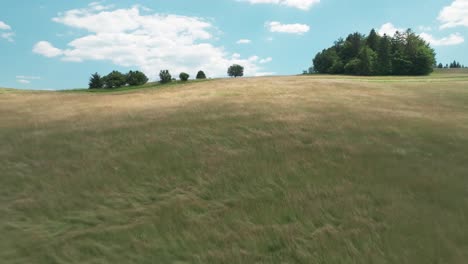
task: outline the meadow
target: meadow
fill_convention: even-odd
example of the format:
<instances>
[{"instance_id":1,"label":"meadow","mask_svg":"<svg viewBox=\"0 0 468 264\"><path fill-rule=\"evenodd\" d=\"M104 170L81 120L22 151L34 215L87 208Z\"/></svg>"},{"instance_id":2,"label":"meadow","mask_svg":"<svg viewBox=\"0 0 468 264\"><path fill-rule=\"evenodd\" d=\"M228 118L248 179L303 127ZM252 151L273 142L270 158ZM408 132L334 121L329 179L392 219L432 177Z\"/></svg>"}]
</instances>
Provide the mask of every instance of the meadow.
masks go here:
<instances>
[{"instance_id":1,"label":"meadow","mask_svg":"<svg viewBox=\"0 0 468 264\"><path fill-rule=\"evenodd\" d=\"M0 263L384 263L467 263L468 253L468 72L450 73L439 71L427 77L358 77L321 75L224 79L165 86L154 86L105 92L69 91L62 92L0 90Z\"/></svg>"}]
</instances>

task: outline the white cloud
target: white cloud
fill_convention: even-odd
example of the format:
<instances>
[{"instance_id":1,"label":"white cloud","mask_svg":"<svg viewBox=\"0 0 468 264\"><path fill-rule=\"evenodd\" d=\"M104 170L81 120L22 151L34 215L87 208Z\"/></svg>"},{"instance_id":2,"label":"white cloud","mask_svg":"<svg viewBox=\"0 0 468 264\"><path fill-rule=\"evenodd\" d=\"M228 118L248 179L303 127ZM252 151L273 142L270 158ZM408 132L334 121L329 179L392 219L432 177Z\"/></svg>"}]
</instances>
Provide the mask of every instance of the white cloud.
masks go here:
<instances>
[{"instance_id":1,"label":"white cloud","mask_svg":"<svg viewBox=\"0 0 468 264\"><path fill-rule=\"evenodd\" d=\"M60 49L45 41L38 42L34 47L34 52L49 57L59 57L63 60L77 62L92 60L99 61L109 61L117 65L128 67L137 67L152 77L156 77L160 69L168 69L172 72L192 72L202 69L210 76L225 76L228 66L235 63L245 66L245 75L255 75L262 70L256 60L244 59L240 56L233 56L222 47L218 47L209 42L216 40L212 32L217 30L209 21L202 18L176 15L148 14L142 14L146 9L139 6L134 6L127 9L113 9L109 7L99 7L94 3L86 8L70 10L60 14L52 20L75 29L85 30L89 33L68 43L68 47Z\"/></svg>"},{"instance_id":2,"label":"white cloud","mask_svg":"<svg viewBox=\"0 0 468 264\"><path fill-rule=\"evenodd\" d=\"M28 80L21 79L17 79L17 82L23 84L29 84L32 83Z\"/></svg>"},{"instance_id":3,"label":"white cloud","mask_svg":"<svg viewBox=\"0 0 468 264\"><path fill-rule=\"evenodd\" d=\"M15 79L19 79L32 80L38 80L42 79L38 76L31 76L19 75L15 77L17 78Z\"/></svg>"},{"instance_id":4,"label":"white cloud","mask_svg":"<svg viewBox=\"0 0 468 264\"><path fill-rule=\"evenodd\" d=\"M250 44L251 42L251 40L247 39L241 39L236 42L238 44Z\"/></svg>"},{"instance_id":5,"label":"white cloud","mask_svg":"<svg viewBox=\"0 0 468 264\"><path fill-rule=\"evenodd\" d=\"M38 76L32 76L18 75L17 77L16 75L16 80L18 83L25 84L30 84L32 80L38 80L42 79Z\"/></svg>"},{"instance_id":6,"label":"white cloud","mask_svg":"<svg viewBox=\"0 0 468 264\"><path fill-rule=\"evenodd\" d=\"M33 52L50 58L55 57L57 57L63 54L63 51L55 47L50 43L46 41L41 41L37 43L36 43L34 47L33 48Z\"/></svg>"},{"instance_id":7,"label":"white cloud","mask_svg":"<svg viewBox=\"0 0 468 264\"><path fill-rule=\"evenodd\" d=\"M443 8L438 16L438 20L442 23L441 28L443 29L447 28L451 28L459 26L463 26L468 27L468 0L454 0L452 4Z\"/></svg>"},{"instance_id":8,"label":"white cloud","mask_svg":"<svg viewBox=\"0 0 468 264\"><path fill-rule=\"evenodd\" d=\"M4 39L5 39L10 42L14 42L13 36L16 34L12 32L8 32L0 34L0 37Z\"/></svg>"},{"instance_id":9,"label":"white cloud","mask_svg":"<svg viewBox=\"0 0 468 264\"><path fill-rule=\"evenodd\" d=\"M301 35L305 33L309 32L310 28L308 25L295 23L297 24L283 24L279 22L275 21L271 22L267 22L265 25L269 30L270 32L285 33L297 34Z\"/></svg>"},{"instance_id":10,"label":"white cloud","mask_svg":"<svg viewBox=\"0 0 468 264\"><path fill-rule=\"evenodd\" d=\"M402 28L397 28L391 23L385 23L387 24L383 24L378 31L379 34L382 35L386 34L388 36L393 37L397 31L402 32L403 32L406 30Z\"/></svg>"},{"instance_id":11,"label":"white cloud","mask_svg":"<svg viewBox=\"0 0 468 264\"><path fill-rule=\"evenodd\" d=\"M422 38L434 46L447 46L456 45L460 44L464 42L464 38L458 33L452 34L447 37L445 37L438 39L431 35L432 34L425 33L421 33L420 36Z\"/></svg>"},{"instance_id":12,"label":"white cloud","mask_svg":"<svg viewBox=\"0 0 468 264\"><path fill-rule=\"evenodd\" d=\"M262 59L258 62L262 64L263 64L271 62L273 60L272 57L267 57L269 58Z\"/></svg>"},{"instance_id":13,"label":"white cloud","mask_svg":"<svg viewBox=\"0 0 468 264\"><path fill-rule=\"evenodd\" d=\"M0 21L0 30L11 30L11 26L10 26L4 22L2 21Z\"/></svg>"},{"instance_id":14,"label":"white cloud","mask_svg":"<svg viewBox=\"0 0 468 264\"><path fill-rule=\"evenodd\" d=\"M14 37L15 33L10 31L13 29L9 25L2 21L0 21L0 30L4 31L8 31L6 32L1 32L0 34L0 38L6 39L6 40L10 42L14 42L13 35Z\"/></svg>"},{"instance_id":15,"label":"white cloud","mask_svg":"<svg viewBox=\"0 0 468 264\"><path fill-rule=\"evenodd\" d=\"M432 27L428 26L420 26L417 28L421 31L432 31Z\"/></svg>"},{"instance_id":16,"label":"white cloud","mask_svg":"<svg viewBox=\"0 0 468 264\"><path fill-rule=\"evenodd\" d=\"M308 10L313 6L321 2L319 1L321 0L237 0L239 1L250 2L248 3L255 4L273 4L291 7L303 10Z\"/></svg>"}]
</instances>

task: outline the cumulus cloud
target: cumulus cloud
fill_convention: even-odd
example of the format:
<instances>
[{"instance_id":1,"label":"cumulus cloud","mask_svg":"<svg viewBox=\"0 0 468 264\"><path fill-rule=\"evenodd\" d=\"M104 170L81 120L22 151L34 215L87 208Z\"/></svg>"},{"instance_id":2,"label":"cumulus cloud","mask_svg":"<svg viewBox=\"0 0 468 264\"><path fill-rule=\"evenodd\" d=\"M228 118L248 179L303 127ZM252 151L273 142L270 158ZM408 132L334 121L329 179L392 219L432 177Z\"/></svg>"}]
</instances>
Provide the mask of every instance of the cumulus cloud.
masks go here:
<instances>
[{"instance_id":1,"label":"cumulus cloud","mask_svg":"<svg viewBox=\"0 0 468 264\"><path fill-rule=\"evenodd\" d=\"M420 36L422 38L434 46L447 46L456 45L460 44L464 42L464 38L458 33L452 34L447 37L440 38L436 38L432 35L427 33L421 33Z\"/></svg>"},{"instance_id":2,"label":"cumulus cloud","mask_svg":"<svg viewBox=\"0 0 468 264\"><path fill-rule=\"evenodd\" d=\"M404 30L406 29L400 28L395 27L392 23L385 23L378 29L378 33L381 35L387 34L385 35L392 37L393 37L397 31L402 32L406 31Z\"/></svg>"},{"instance_id":3,"label":"cumulus cloud","mask_svg":"<svg viewBox=\"0 0 468 264\"><path fill-rule=\"evenodd\" d=\"M29 84L32 83L28 80L21 79L17 79L17 82L23 84Z\"/></svg>"},{"instance_id":4,"label":"cumulus cloud","mask_svg":"<svg viewBox=\"0 0 468 264\"><path fill-rule=\"evenodd\" d=\"M38 80L42 79L38 76L31 76L19 75L15 77L18 79L33 80Z\"/></svg>"},{"instance_id":5,"label":"cumulus cloud","mask_svg":"<svg viewBox=\"0 0 468 264\"><path fill-rule=\"evenodd\" d=\"M33 52L49 57L58 57L65 61L79 62L92 60L97 61L109 61L117 65L127 67L137 67L154 78L161 69L168 69L174 72L192 72L202 69L210 76L224 76L229 65L236 63L244 66L246 75L255 75L262 71L257 60L245 59L240 56L233 56L222 47L215 46L211 42L215 41L216 28L206 19L195 17L166 14L148 14L148 9L140 6L135 6L125 9L115 9L110 6L103 6L97 3L92 3L87 8L69 10L60 14L52 20L75 30L79 29L89 33L73 40L64 48L58 48L46 41L40 41L33 48Z\"/></svg>"},{"instance_id":6,"label":"cumulus cloud","mask_svg":"<svg viewBox=\"0 0 468 264\"><path fill-rule=\"evenodd\" d=\"M11 30L11 26L10 26L4 22L2 21L0 21L0 30Z\"/></svg>"},{"instance_id":7,"label":"cumulus cloud","mask_svg":"<svg viewBox=\"0 0 468 264\"><path fill-rule=\"evenodd\" d=\"M2 21L0 21L0 31L4 31L2 32L0 32L0 38L6 39L6 40L10 42L14 42L13 36L14 38L15 33L10 30L12 30L11 26Z\"/></svg>"},{"instance_id":8,"label":"cumulus cloud","mask_svg":"<svg viewBox=\"0 0 468 264\"><path fill-rule=\"evenodd\" d=\"M437 38L430 34L425 32L419 34L419 36L429 43L434 46L447 46L456 45L460 44L464 42L464 38L462 37L460 33L451 34L447 37L439 38ZM382 25L378 31L381 35L385 34L392 37L395 35L396 31L402 32L406 31L402 28L398 28L396 27L391 23L387 23L383 25ZM420 30L425 29L429 30L432 28L426 27L420 27Z\"/></svg>"},{"instance_id":9,"label":"cumulus cloud","mask_svg":"<svg viewBox=\"0 0 468 264\"><path fill-rule=\"evenodd\" d=\"M273 59L271 57L267 57L269 58L262 59L258 62L262 64L263 64L271 62Z\"/></svg>"},{"instance_id":10,"label":"cumulus cloud","mask_svg":"<svg viewBox=\"0 0 468 264\"><path fill-rule=\"evenodd\" d=\"M443 29L447 28L451 28L459 26L463 26L468 27L468 0L455 0L450 5L443 8L439 14L438 19L441 23L441 28Z\"/></svg>"},{"instance_id":11,"label":"cumulus cloud","mask_svg":"<svg viewBox=\"0 0 468 264\"><path fill-rule=\"evenodd\" d=\"M238 44L250 44L251 42L251 40L247 39L241 39L236 42Z\"/></svg>"},{"instance_id":12,"label":"cumulus cloud","mask_svg":"<svg viewBox=\"0 0 468 264\"><path fill-rule=\"evenodd\" d=\"M296 8L302 10L308 10L313 6L321 2L319 1L321 0L237 0L239 1L248 2L252 4L272 4L279 5Z\"/></svg>"},{"instance_id":13,"label":"cumulus cloud","mask_svg":"<svg viewBox=\"0 0 468 264\"><path fill-rule=\"evenodd\" d=\"M295 23L297 24L283 24L279 22L275 21L271 22L267 22L265 25L269 30L271 32L282 33L286 33L302 35L303 34L309 32L310 28L308 25Z\"/></svg>"},{"instance_id":14,"label":"cumulus cloud","mask_svg":"<svg viewBox=\"0 0 468 264\"><path fill-rule=\"evenodd\" d=\"M41 41L37 43L36 43L34 47L33 48L33 52L50 58L55 57L57 57L63 54L63 51L55 47L50 43L46 41Z\"/></svg>"},{"instance_id":15,"label":"cumulus cloud","mask_svg":"<svg viewBox=\"0 0 468 264\"><path fill-rule=\"evenodd\" d=\"M16 75L16 80L18 83L25 84L30 84L32 80L38 80L42 79L38 76L32 76L18 75L17 77Z\"/></svg>"}]
</instances>

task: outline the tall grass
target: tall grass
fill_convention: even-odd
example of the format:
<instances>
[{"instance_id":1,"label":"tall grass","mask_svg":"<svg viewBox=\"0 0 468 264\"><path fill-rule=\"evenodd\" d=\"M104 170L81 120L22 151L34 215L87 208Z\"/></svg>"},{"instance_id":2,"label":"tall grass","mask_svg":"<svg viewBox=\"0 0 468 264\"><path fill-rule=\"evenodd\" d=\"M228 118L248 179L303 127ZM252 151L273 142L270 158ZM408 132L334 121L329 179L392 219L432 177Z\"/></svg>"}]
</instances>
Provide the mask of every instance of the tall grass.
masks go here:
<instances>
[{"instance_id":1,"label":"tall grass","mask_svg":"<svg viewBox=\"0 0 468 264\"><path fill-rule=\"evenodd\" d=\"M0 95L0 234L0 262L9 263L463 263L468 257L468 148L468 82L447 80L441 82L413 81L376 82L306 77L276 77L238 80L219 80L159 90L147 89L112 94L7 92Z\"/></svg>"}]
</instances>

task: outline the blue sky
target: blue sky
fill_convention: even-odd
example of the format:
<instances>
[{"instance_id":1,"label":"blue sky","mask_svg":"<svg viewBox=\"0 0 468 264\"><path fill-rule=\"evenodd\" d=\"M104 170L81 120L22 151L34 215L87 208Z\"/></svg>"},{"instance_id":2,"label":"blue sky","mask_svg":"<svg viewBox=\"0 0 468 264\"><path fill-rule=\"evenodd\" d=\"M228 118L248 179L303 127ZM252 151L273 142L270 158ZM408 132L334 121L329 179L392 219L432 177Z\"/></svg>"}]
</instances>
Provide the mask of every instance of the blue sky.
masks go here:
<instances>
[{"instance_id":1,"label":"blue sky","mask_svg":"<svg viewBox=\"0 0 468 264\"><path fill-rule=\"evenodd\" d=\"M3 66L0 72L0 87L35 89L61 89L86 87L90 74L96 72L105 74L115 69L125 72L131 69L142 70L154 80L161 69L168 69L175 75L184 70L193 76L201 68L211 77L222 77L226 75L227 66L233 63L245 65L247 75L296 74L309 67L312 59L317 52L331 45L335 39L356 31L367 33L372 28L390 34L397 29L410 28L432 43L437 53L437 60L446 63L455 59L468 65L467 41L468 33L468 0L412 0L357 0L353 1L335 0L152 0L129 1L125 0L86 1L40 0L31 1L3 0L0 10L0 57Z\"/></svg>"}]
</instances>

